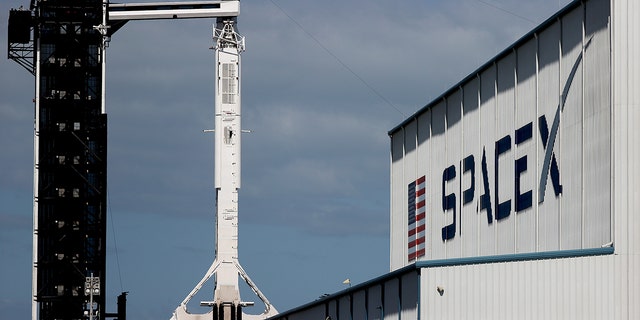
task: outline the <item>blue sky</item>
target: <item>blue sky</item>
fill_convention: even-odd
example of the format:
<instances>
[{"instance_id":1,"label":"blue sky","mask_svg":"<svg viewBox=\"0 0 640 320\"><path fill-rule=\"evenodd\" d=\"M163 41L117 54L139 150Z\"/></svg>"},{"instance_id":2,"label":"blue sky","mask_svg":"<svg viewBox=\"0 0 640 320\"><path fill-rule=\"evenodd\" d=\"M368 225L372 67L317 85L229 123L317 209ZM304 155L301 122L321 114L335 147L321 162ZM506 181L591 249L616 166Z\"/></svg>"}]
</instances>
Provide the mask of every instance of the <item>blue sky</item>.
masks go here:
<instances>
[{"instance_id":1,"label":"blue sky","mask_svg":"<svg viewBox=\"0 0 640 320\"><path fill-rule=\"evenodd\" d=\"M569 2L556 0L342 1L242 0L239 30L246 38L247 50L242 57L243 128L253 131L243 136L242 188L240 192L240 262L275 307L281 312L345 288L344 278L358 284L389 271L389 141L387 132ZM108 185L108 312L115 312L115 297L122 291L129 291L129 317L133 319L166 319L206 272L214 257L213 135L201 133L213 127L213 58L211 34L212 20L131 21L114 35L107 53L107 110L109 118ZM0 60L0 78L0 214L0 318L23 319L30 315L33 142L33 77L12 60ZM28 0L7 0L0 5L0 42L6 47L6 24L9 9L29 4ZM243 290L244 300L258 300Z\"/></svg>"}]
</instances>

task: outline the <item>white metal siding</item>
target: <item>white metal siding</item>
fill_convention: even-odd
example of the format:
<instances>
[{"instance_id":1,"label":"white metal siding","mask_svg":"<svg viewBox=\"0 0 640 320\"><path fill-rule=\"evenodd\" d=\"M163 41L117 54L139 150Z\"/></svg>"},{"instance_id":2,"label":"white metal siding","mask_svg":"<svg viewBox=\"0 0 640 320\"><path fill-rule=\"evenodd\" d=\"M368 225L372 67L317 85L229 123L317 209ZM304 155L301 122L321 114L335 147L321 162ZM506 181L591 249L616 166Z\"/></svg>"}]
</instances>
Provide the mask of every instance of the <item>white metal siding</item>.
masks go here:
<instances>
[{"instance_id":1,"label":"white metal siding","mask_svg":"<svg viewBox=\"0 0 640 320\"><path fill-rule=\"evenodd\" d=\"M611 211L610 192L603 192L611 189L610 183L612 175L611 166L611 114L613 110L611 106L610 85L611 78L609 41L610 41L608 28L609 2L604 0L586 2L586 39L591 39L591 44L585 52L585 72L584 121L584 170L590 174L584 176L585 200L585 230L589 236L584 238L585 246L598 246L611 241L611 237L609 217L603 216L602 212Z\"/></svg>"},{"instance_id":2,"label":"white metal siding","mask_svg":"<svg viewBox=\"0 0 640 320\"><path fill-rule=\"evenodd\" d=\"M577 249L582 247L582 214L583 192L582 187L583 129L582 113L583 105L582 100L583 90L583 63L577 69L573 80L573 84L568 92L565 103L567 107L563 108L559 142L563 145L558 145L563 160L559 164L562 177L563 191L560 214L560 249ZM583 39L583 19L584 11L581 6L564 17L561 22L562 35L561 33L561 75L560 84L565 84L576 60L582 55Z\"/></svg>"},{"instance_id":3,"label":"white metal siding","mask_svg":"<svg viewBox=\"0 0 640 320\"><path fill-rule=\"evenodd\" d=\"M407 185L422 176L426 176L427 212L427 253L420 260L439 259L589 248L597 248L612 241L611 178L611 86L609 9L606 0L594 0L574 5L573 9L564 13L465 80L392 133L392 147L392 220L391 269L396 269L409 263L406 252L407 240ZM464 201L464 191L470 189L472 176L475 180L471 202ZM443 228L455 223L455 233L443 238ZM463 161L473 157L474 169L465 171ZM455 205L445 206L447 197L455 198ZM483 196L490 202L489 209L483 206ZM404 179L397 179L401 167Z\"/></svg>"},{"instance_id":4,"label":"white metal siding","mask_svg":"<svg viewBox=\"0 0 640 320\"><path fill-rule=\"evenodd\" d=\"M493 201L494 207L497 205L507 210L504 217L498 221L500 212L495 211L496 219L496 254L516 253L515 232L515 215L513 207L515 201L514 194L514 137L515 103L515 84L516 56L513 52L497 62L496 103L496 130L495 143L508 141L509 149L496 156L497 162L495 177L496 182Z\"/></svg>"},{"instance_id":5,"label":"white metal siding","mask_svg":"<svg viewBox=\"0 0 640 320\"><path fill-rule=\"evenodd\" d=\"M371 284L277 319L324 319L327 310L332 319L344 319L345 297L353 297L353 319L362 319L362 310L367 310L367 319L634 319L640 319L640 167L640 40L640 2L635 0L589 0L577 5L503 57L516 60L503 63L498 61L486 67L451 92L455 97L445 97L416 116L417 125L394 131L392 138L392 236L392 269L401 268L406 262L406 184L416 177L406 176L404 162L405 142L417 135L415 174L428 176L428 226L433 249L427 251L427 259L443 259L422 264L451 263L447 266L421 268L419 274L409 266L402 274L393 273ZM463 173L459 160L468 155L474 155L476 167L474 204L463 205L461 193L456 195L460 211L460 257L497 254L503 244L495 240L511 231L496 230L505 224L501 221L488 224L486 211L478 211L478 199L484 192L481 173L482 149L486 152L489 177L493 180L495 142L501 136L528 124L532 124L532 138L521 144L512 143L510 153L501 154L499 166L501 173L503 157L515 159L525 156L534 158L520 178L521 191L532 190L532 207L516 213L512 203L511 219L515 217L515 253L572 249L571 254L585 253L585 249L613 245L613 250L596 250L604 255L557 258L552 252L543 259L532 260L545 254L520 254L517 261L499 262L512 259L510 255L475 259L446 259L451 252L441 241L441 229L447 217L442 210L442 170L450 165L455 164L461 191L471 185L471 173ZM582 59L568 91L555 147L563 193L556 199L549 175L544 202L540 205L538 192L544 151L539 118L544 114L549 130L571 69L582 53ZM462 128L454 148L462 152L456 161L454 150L448 150L447 134L457 131L455 114L447 108L457 106L462 101ZM514 71L513 93L502 79L508 77L510 64ZM513 94L514 109L503 114L499 111L507 106ZM513 128L509 129L505 118L513 118ZM464 264L471 260L488 262L480 264ZM399 219L405 223L397 229Z\"/></svg>"},{"instance_id":6,"label":"white metal siding","mask_svg":"<svg viewBox=\"0 0 640 320\"><path fill-rule=\"evenodd\" d=\"M461 91L456 91L447 98L446 113L446 124L445 145L446 165L455 169L455 176L445 183L443 175L443 170L433 172L436 176L440 176L441 180L440 184L432 186L441 194L439 202L436 197L435 202L440 205L444 218L445 224L435 226L441 226L440 235L440 241L433 243L442 243L443 239L442 232L442 228L450 224L454 225L455 237L445 242L446 258L455 258L460 257L461 247L461 240L459 228L461 216L459 211L461 198L460 193L460 180L461 172L459 164L462 158L462 149L463 145L462 136L462 96ZM453 208L446 211L442 211L444 203L444 196L451 195L455 196L454 201Z\"/></svg>"},{"instance_id":7,"label":"white metal siding","mask_svg":"<svg viewBox=\"0 0 640 320\"><path fill-rule=\"evenodd\" d=\"M434 150L431 147L431 111L427 111L419 116L417 120L418 124L417 140L418 144L417 157L421 160L417 162L417 172L426 173L431 171L431 159L430 150ZM429 235L433 233L433 224L431 220L431 216L427 215L425 218L425 234ZM432 249L432 243L431 239L427 237L425 243L425 251L426 253L425 258L431 257ZM427 211L431 210L432 202L434 201L430 196L426 196L426 209ZM426 186L427 190L433 188L430 181L426 181ZM421 177L422 175L417 176Z\"/></svg>"},{"instance_id":8,"label":"white metal siding","mask_svg":"<svg viewBox=\"0 0 640 320\"><path fill-rule=\"evenodd\" d=\"M540 34L538 46L538 72L539 76L538 89L538 117L544 116L546 124L550 132L559 103L560 86L559 79L559 64L560 24L556 23ZM555 197L553 185L549 174L542 178L546 180L546 191L544 195L544 202L540 204L540 192L538 199L538 228L537 247L538 251L559 250L559 217L560 199ZM545 156L546 149L543 142L538 144L538 152L537 162L539 175L537 181L545 175L542 171L544 162L539 160ZM560 157L560 144L554 150L556 157ZM535 191L539 191L537 182ZM535 136L540 137L540 133Z\"/></svg>"},{"instance_id":9,"label":"white metal siding","mask_svg":"<svg viewBox=\"0 0 640 320\"><path fill-rule=\"evenodd\" d=\"M499 263L443 267L422 269L421 284L421 319L612 319L615 302L613 298L614 291L615 263L613 256L602 256ZM442 296L438 291L439 286L443 291Z\"/></svg>"},{"instance_id":10,"label":"white metal siding","mask_svg":"<svg viewBox=\"0 0 640 320\"><path fill-rule=\"evenodd\" d=\"M475 199L478 204L480 218L479 229L479 241L478 239L479 250L478 255L491 255L495 254L496 242L496 225L493 221L495 217L493 202L488 209L482 209L480 199L484 194L494 199L495 193L493 179L495 172L494 160L496 135L495 133L496 121L495 113L496 69L495 65L490 67L485 71L480 74L480 144L482 147L481 153L477 154L478 161L476 164L477 172L476 176L480 179L480 188L477 190ZM484 187L483 170L483 161L485 160L488 179L488 189ZM491 221L489 224L489 216Z\"/></svg>"},{"instance_id":11,"label":"white metal siding","mask_svg":"<svg viewBox=\"0 0 640 320\"><path fill-rule=\"evenodd\" d=\"M479 224L483 221L477 211L477 201L473 200L469 202L464 202L464 192L468 192L478 194L481 185L477 169L481 159L476 156L472 157L473 163L465 172L463 166L459 168L461 180L460 209L460 237L462 240L461 257L478 256L478 243L474 241L466 241L465 239L478 239ZM463 146L462 155L476 155L481 154L480 131L479 90L479 78L475 78L469 82L462 88L463 92Z\"/></svg>"},{"instance_id":12,"label":"white metal siding","mask_svg":"<svg viewBox=\"0 0 640 320\"><path fill-rule=\"evenodd\" d=\"M517 66L516 72L517 80L515 114L515 127L520 128L530 123L532 132L531 138L515 146L515 159L526 157L527 161L527 168L522 174L520 180L521 193L531 192L531 200L533 204L537 203L537 192L535 192L539 175L539 169L529 160L538 158L536 151L540 140L538 132L537 108L532 106L537 106L537 41L529 41L517 50ZM516 253L536 251L537 223L537 205L516 212Z\"/></svg>"},{"instance_id":13,"label":"white metal siding","mask_svg":"<svg viewBox=\"0 0 640 320\"><path fill-rule=\"evenodd\" d=\"M618 318L640 319L640 248L640 216L637 211L640 206L640 167L637 162L640 157L640 96L640 63L638 59L640 55L640 2L632 0L626 1L612 1L612 35L613 57L612 71L613 77L613 132L614 137L613 190L615 217L614 245L621 261L616 270L616 286L619 288L613 298L620 302L614 315Z\"/></svg>"},{"instance_id":14,"label":"white metal siding","mask_svg":"<svg viewBox=\"0 0 640 320\"><path fill-rule=\"evenodd\" d=\"M403 181L404 197L408 197L408 185L417 179L416 166L417 158L417 150L416 146L417 140L417 122L410 123L405 130L404 150L405 154L403 159L404 165L404 177ZM401 223L403 227L403 232L400 232L405 236L400 239L405 249L403 255L404 259L406 260L408 255L408 245L407 241L408 231L408 208L405 200L403 209L405 213L402 216Z\"/></svg>"},{"instance_id":15,"label":"white metal siding","mask_svg":"<svg viewBox=\"0 0 640 320\"><path fill-rule=\"evenodd\" d=\"M427 237L427 241L431 242L431 255L427 254L425 258L438 259L446 258L446 249L442 239L442 228L452 220L450 212L447 217L442 208L442 172L448 165L446 157L446 138L445 134L446 126L446 101L441 101L433 107L431 114L431 139L429 153L431 169L426 174L427 188L426 192L427 196L427 222L429 226Z\"/></svg>"},{"instance_id":16,"label":"white metal siding","mask_svg":"<svg viewBox=\"0 0 640 320\"><path fill-rule=\"evenodd\" d=\"M396 250L391 250L391 254L390 261L398 263L402 263L406 262L406 234L401 231L407 229L403 223L407 214L406 190L404 188L396 187L391 189L392 194L390 204L391 215L390 220L390 230L398 230L395 232L390 232L390 246ZM400 132L392 137L391 150L391 175L390 180L392 186L400 186L404 184L404 163L403 159L404 153L404 134Z\"/></svg>"}]
</instances>

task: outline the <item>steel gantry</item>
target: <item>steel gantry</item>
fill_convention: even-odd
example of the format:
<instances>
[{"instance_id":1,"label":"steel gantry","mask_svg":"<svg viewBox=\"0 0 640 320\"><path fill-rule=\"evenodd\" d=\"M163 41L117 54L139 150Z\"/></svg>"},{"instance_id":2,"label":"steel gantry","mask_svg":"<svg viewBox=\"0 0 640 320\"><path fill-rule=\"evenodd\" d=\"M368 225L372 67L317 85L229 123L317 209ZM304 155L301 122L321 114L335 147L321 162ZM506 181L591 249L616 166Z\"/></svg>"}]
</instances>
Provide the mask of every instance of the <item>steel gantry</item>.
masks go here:
<instances>
[{"instance_id":1,"label":"steel gantry","mask_svg":"<svg viewBox=\"0 0 640 320\"><path fill-rule=\"evenodd\" d=\"M214 34L216 54L216 96L215 117L217 222L216 227L216 259L203 279L176 309L172 319L241 319L242 307L250 304L240 301L237 277L242 277L265 304L265 311L256 318L263 318L275 314L275 310L239 265L237 255L237 193L240 186L240 53L244 48L244 39L235 32L234 23L239 13L239 1L200 1L112 4L107 0L31 0L29 10L11 10L9 19L8 56L35 76L34 167L32 307L32 319L103 319L110 317L126 320L126 292L118 298L118 314L105 313L106 272L107 168L107 122L105 81L106 51L112 35L127 22L133 20L217 18ZM215 273L217 278L213 301L205 304L213 307L211 311L202 315L190 314L185 305Z\"/></svg>"}]
</instances>

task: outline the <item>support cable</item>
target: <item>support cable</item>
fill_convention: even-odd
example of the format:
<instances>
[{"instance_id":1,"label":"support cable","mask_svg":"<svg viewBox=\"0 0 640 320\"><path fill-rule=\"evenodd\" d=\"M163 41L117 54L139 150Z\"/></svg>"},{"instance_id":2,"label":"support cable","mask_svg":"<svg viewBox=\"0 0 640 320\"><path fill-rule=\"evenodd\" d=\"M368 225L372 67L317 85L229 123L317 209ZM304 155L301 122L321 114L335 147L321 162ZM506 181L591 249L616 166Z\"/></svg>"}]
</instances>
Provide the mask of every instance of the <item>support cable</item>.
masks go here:
<instances>
[{"instance_id":1,"label":"support cable","mask_svg":"<svg viewBox=\"0 0 640 320\"><path fill-rule=\"evenodd\" d=\"M273 0L269 1L276 7L289 19L310 38L328 54L333 58L341 65L361 82L372 92L389 106L394 109L404 117L407 117L401 110L390 101L386 98L363 78L351 68L314 36L309 32L296 20L290 15L279 5Z\"/></svg>"},{"instance_id":2,"label":"support cable","mask_svg":"<svg viewBox=\"0 0 640 320\"><path fill-rule=\"evenodd\" d=\"M514 16L529 22L535 25L537 24L536 22L528 18L517 14L511 11L507 10L503 8L490 3L482 0L476 0L476 1L491 7L498 10L502 11L506 13Z\"/></svg>"},{"instance_id":3,"label":"support cable","mask_svg":"<svg viewBox=\"0 0 640 320\"><path fill-rule=\"evenodd\" d=\"M121 269L120 265L118 252L117 245L115 230L113 219L113 214L111 208L110 198L107 191L107 195L108 209L109 214L108 216L111 224L111 228L113 241L114 249L116 260L117 267L120 286L121 288L121 292L124 292L123 284L122 280Z\"/></svg>"}]
</instances>

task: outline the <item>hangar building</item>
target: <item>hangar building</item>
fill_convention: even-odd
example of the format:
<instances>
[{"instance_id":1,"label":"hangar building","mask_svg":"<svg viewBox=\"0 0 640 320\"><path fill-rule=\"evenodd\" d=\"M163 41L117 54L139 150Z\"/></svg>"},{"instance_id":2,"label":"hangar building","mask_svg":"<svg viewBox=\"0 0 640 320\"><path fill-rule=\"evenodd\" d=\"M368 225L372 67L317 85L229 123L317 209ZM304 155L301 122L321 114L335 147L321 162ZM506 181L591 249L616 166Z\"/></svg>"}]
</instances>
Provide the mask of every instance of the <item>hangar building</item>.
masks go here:
<instances>
[{"instance_id":1,"label":"hangar building","mask_svg":"<svg viewBox=\"0 0 640 320\"><path fill-rule=\"evenodd\" d=\"M640 319L640 214L640 165L640 60L640 2L633 0L581 0L570 4L389 132L391 143L390 273L278 315L273 320L322 319Z\"/></svg>"}]
</instances>

